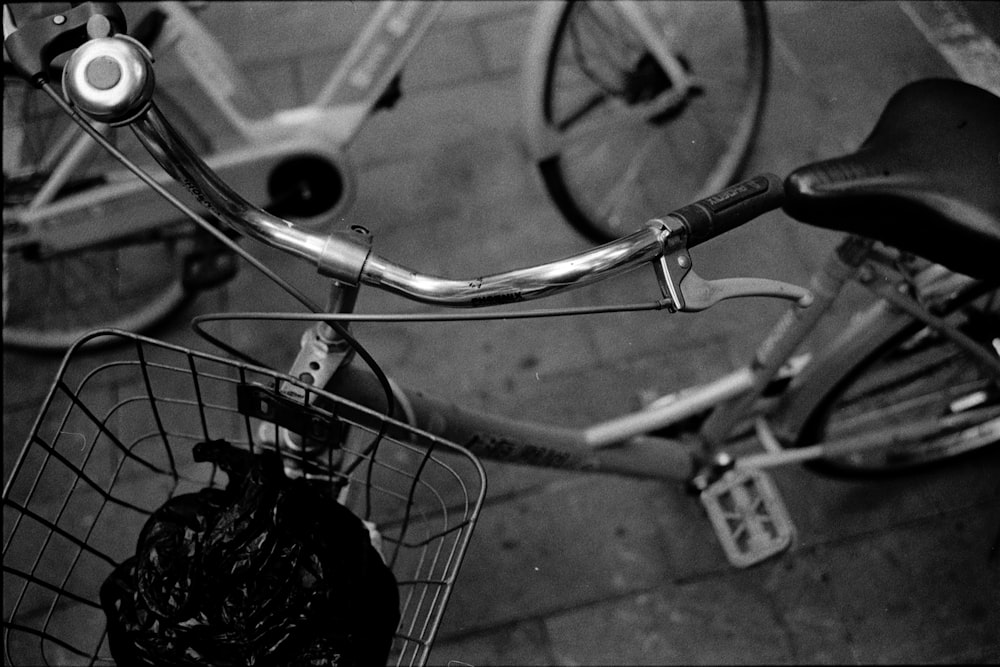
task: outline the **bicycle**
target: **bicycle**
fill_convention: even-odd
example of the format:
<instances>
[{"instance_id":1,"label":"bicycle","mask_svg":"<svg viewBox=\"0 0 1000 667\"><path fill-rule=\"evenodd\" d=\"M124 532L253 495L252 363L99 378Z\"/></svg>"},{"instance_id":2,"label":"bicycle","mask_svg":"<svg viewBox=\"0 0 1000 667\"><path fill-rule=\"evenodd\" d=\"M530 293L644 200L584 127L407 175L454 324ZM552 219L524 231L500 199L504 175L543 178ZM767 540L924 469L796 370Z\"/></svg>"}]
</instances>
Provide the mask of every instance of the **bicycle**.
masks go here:
<instances>
[{"instance_id":1,"label":"bicycle","mask_svg":"<svg viewBox=\"0 0 1000 667\"><path fill-rule=\"evenodd\" d=\"M623 234L622 220L641 219L720 189L738 174L756 131L766 95L768 43L763 3L577 3L540 4L532 22L523 69L524 121L529 150L556 205L580 231L591 239L606 240ZM190 295L228 280L236 269L230 254L181 221L125 170L110 168L94 144L28 88L19 77L5 75L5 151L4 344L61 351L87 330L104 325L142 332L177 309ZM137 24L134 35L154 53L174 54L230 137L221 146L218 132L201 130L191 117L205 112L164 100L187 138L212 167L249 194L252 202L307 226L326 228L342 219L356 193L356 179L348 148L373 111L393 107L401 94L401 69L447 4L389 1L379 3L311 101L291 108L268 109L197 14L182 2L161 2ZM677 133L688 133L694 115L705 139L697 148L704 159L677 162L689 151L652 150L676 144ZM685 174L668 193L649 185L652 178L679 166ZM583 182L580 175L591 171L599 152L604 182ZM636 215L640 189L650 208ZM141 147L124 144L127 153L142 156ZM154 276L142 270L146 266L162 267ZM636 161L634 148L641 145L644 158Z\"/></svg>"},{"instance_id":2,"label":"bicycle","mask_svg":"<svg viewBox=\"0 0 1000 667\"><path fill-rule=\"evenodd\" d=\"M504 462L686 482L699 497L732 564L746 567L787 549L795 533L778 493L764 469L804 461L822 470L851 475L902 472L1000 442L997 270L994 263L1000 243L1000 205L993 183L1000 133L995 123L1000 97L954 80L930 79L909 84L890 99L873 130L858 152L801 167L785 179L762 175L657 219L623 239L557 262L466 280L440 278L411 271L372 252L370 235L362 229L324 235L302 230L249 204L217 178L178 138L156 106L141 98L132 125L157 155L222 217L249 235L315 264L333 282L329 308L321 308L292 290L314 313L303 315L264 313L205 316L196 321L206 337L237 356L240 352L202 330L207 323L224 319L320 320L303 335L299 356L287 375L260 369L269 379L240 410L244 437L283 451L288 475L329 475L330 443L310 441L313 419L334 427L341 418L406 440L414 426L460 444L475 456ZM420 314L408 316L352 313L359 286L372 285L417 301L457 307L500 305L550 296L650 264L660 285L652 301L622 306L487 313L482 318L536 317L640 309L697 312L731 297L769 296L794 301L747 366L708 384L675 392L636 412L580 429L518 422L469 409L392 384L350 335L343 322L472 319L478 315ZM801 221L849 232L808 289L764 279L703 280L693 270L689 249L780 206ZM857 283L878 297L875 305L860 312L834 344L810 360L794 356L800 343L829 311L848 283ZM79 448L79 440L59 431L42 433L43 414L4 494L5 505L28 521L30 508L10 497L11 489L46 472L31 463L38 449ZM86 72L90 63L105 57L149 67L140 48L114 37L93 40L76 52L70 71ZM104 102L87 95L85 75L73 95L78 108L100 108ZM163 346L131 333L98 333L131 340L136 351ZM749 431L765 451L743 452L741 439ZM190 361L167 367L167 371L190 375ZM154 401L157 394L140 387L137 401ZM53 393L78 394L63 380ZM289 406L281 421L271 415L276 405ZM78 471L70 468L63 483L76 484ZM171 429L156 425L153 438L166 437ZM34 633L52 641L51 631L35 627ZM84 455L99 445L85 440Z\"/></svg>"}]
</instances>

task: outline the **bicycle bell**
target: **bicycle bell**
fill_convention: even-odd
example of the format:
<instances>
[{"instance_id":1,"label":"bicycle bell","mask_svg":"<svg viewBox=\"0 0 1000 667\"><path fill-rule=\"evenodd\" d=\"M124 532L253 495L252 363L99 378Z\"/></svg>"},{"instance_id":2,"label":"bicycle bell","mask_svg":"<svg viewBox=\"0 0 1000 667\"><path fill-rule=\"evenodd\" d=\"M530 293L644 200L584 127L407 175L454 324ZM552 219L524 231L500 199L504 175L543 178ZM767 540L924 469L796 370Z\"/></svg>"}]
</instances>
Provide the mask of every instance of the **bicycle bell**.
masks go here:
<instances>
[{"instance_id":1,"label":"bicycle bell","mask_svg":"<svg viewBox=\"0 0 1000 667\"><path fill-rule=\"evenodd\" d=\"M63 72L63 89L68 100L93 119L113 125L123 125L143 114L150 107L155 81L150 54L140 43L127 36L118 35L113 37L103 37L91 40L78 48L70 57Z\"/></svg>"}]
</instances>

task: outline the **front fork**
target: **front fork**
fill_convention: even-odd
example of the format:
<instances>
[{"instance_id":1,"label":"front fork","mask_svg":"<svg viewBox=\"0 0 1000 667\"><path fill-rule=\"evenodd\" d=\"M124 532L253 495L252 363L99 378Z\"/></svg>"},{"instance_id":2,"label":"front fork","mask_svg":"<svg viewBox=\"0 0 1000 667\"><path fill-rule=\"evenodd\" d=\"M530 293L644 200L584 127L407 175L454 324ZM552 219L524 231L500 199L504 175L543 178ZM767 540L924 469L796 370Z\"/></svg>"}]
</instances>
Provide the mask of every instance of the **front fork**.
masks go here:
<instances>
[{"instance_id":1,"label":"front fork","mask_svg":"<svg viewBox=\"0 0 1000 667\"><path fill-rule=\"evenodd\" d=\"M350 362L354 354L354 347L330 324L320 321L304 331L300 341L300 349L288 373L307 385L324 388L340 368ZM274 439L281 454L285 475L290 478L311 477L326 480L334 479L344 464L342 449L331 453L329 444L305 439L292 431L274 426ZM357 299L359 287L332 280L325 312L331 314L344 314L353 312ZM366 517L360 517L368 532L371 544L386 564L382 535L377 525ZM302 403L306 392L299 387L283 381L279 386L279 392ZM342 483L337 494L337 502L347 507L350 488L350 484ZM313 467L312 461L323 460L325 468L317 471ZM316 401L317 395L312 393L309 400Z\"/></svg>"},{"instance_id":2,"label":"front fork","mask_svg":"<svg viewBox=\"0 0 1000 667\"><path fill-rule=\"evenodd\" d=\"M340 367L349 362L353 357L354 349L330 324L320 321L304 331L300 341L300 349L288 373L305 384L320 388L325 387ZM321 445L306 440L299 435L283 428L276 428L275 440L283 461L286 475L291 478L310 476L309 462L326 453L318 451ZM351 313L357 301L358 287L345 284L335 280L331 282L326 312L332 314ZM299 402L304 401L306 392L301 388L286 381L279 384L279 392ZM311 400L315 400L317 394L310 394Z\"/></svg>"}]
</instances>

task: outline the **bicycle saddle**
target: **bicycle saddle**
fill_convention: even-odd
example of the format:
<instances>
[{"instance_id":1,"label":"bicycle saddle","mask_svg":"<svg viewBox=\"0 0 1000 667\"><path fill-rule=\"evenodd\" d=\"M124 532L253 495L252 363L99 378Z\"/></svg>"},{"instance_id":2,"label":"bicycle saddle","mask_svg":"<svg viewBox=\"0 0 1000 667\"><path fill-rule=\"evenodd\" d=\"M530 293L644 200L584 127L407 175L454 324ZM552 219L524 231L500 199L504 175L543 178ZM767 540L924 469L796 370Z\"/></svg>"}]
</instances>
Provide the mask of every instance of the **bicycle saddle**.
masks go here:
<instances>
[{"instance_id":1,"label":"bicycle saddle","mask_svg":"<svg viewBox=\"0 0 1000 667\"><path fill-rule=\"evenodd\" d=\"M1000 97L970 84L950 79L926 79L903 86L889 101L872 132L855 153L814 163L797 169L785 179L785 212L799 221L879 240L969 275L983 277L1000 275Z\"/></svg>"}]
</instances>

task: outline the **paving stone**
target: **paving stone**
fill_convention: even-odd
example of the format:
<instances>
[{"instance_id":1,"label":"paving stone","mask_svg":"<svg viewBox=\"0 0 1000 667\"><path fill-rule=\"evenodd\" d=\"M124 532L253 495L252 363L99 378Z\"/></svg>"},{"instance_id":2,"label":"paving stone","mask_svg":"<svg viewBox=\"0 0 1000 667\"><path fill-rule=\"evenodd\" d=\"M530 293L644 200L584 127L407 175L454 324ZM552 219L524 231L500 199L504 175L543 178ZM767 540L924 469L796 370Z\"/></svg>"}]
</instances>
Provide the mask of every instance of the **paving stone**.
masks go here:
<instances>
[{"instance_id":1,"label":"paving stone","mask_svg":"<svg viewBox=\"0 0 1000 667\"><path fill-rule=\"evenodd\" d=\"M9 479L36 419L38 410L37 406L21 408L9 408L5 407L3 417L4 443L3 457L4 483Z\"/></svg>"},{"instance_id":2,"label":"paving stone","mask_svg":"<svg viewBox=\"0 0 1000 667\"><path fill-rule=\"evenodd\" d=\"M532 12L536 5L535 0L478 0L474 3L465 3L453 2L447 3L440 18L441 22L464 22L468 21L481 22L488 22L496 20L502 20L512 15L521 15Z\"/></svg>"},{"instance_id":3,"label":"paving stone","mask_svg":"<svg viewBox=\"0 0 1000 667\"><path fill-rule=\"evenodd\" d=\"M517 619L547 614L559 609L650 586L667 575L662 557L663 539L645 507L658 491L656 485L630 480L612 480L595 477L548 488L545 492L511 500L483 514L453 596L454 604L464 612L446 617L442 637L506 623ZM486 593L489 588L503 595Z\"/></svg>"},{"instance_id":4,"label":"paving stone","mask_svg":"<svg viewBox=\"0 0 1000 667\"><path fill-rule=\"evenodd\" d=\"M498 628L488 633L474 635L466 639L445 639L435 642L427 665L457 667L461 665L552 665L557 664L554 657L548 649L548 635L543 622L536 620L529 620Z\"/></svg>"},{"instance_id":5,"label":"paving stone","mask_svg":"<svg viewBox=\"0 0 1000 667\"><path fill-rule=\"evenodd\" d=\"M477 21L474 27L477 29L488 72L495 73L507 73L521 67L524 54L524 38L530 28L535 6L531 4L530 11L522 11L493 19Z\"/></svg>"},{"instance_id":6,"label":"paving stone","mask_svg":"<svg viewBox=\"0 0 1000 667\"><path fill-rule=\"evenodd\" d=\"M734 656L741 656L739 661L751 664L776 664L790 661L786 634L775 619L766 596L757 584L753 574L741 573L673 588L660 588L548 618L546 624L558 664L717 664L731 661Z\"/></svg>"},{"instance_id":7,"label":"paving stone","mask_svg":"<svg viewBox=\"0 0 1000 667\"><path fill-rule=\"evenodd\" d=\"M3 367L5 413L8 407L13 409L37 407L45 397L62 360L61 355L44 355L13 352L5 350ZM8 433L5 428L5 442Z\"/></svg>"},{"instance_id":8,"label":"paving stone","mask_svg":"<svg viewBox=\"0 0 1000 667\"><path fill-rule=\"evenodd\" d=\"M279 6L267 3L249 2L223 5L210 5L198 14L198 18L223 45L237 63L249 65L259 64L261 60L306 54L338 46L343 49L350 45L375 9L375 5L368 3L344 2L292 2Z\"/></svg>"},{"instance_id":9,"label":"paving stone","mask_svg":"<svg viewBox=\"0 0 1000 667\"><path fill-rule=\"evenodd\" d=\"M887 527L906 525L915 521L932 520L945 514L1000 502L998 483L1000 479L1000 461L995 454L985 452L952 462L937 469L892 479L872 480L833 480L810 474L802 469L790 468L777 472L774 476L798 531L798 538L803 548L820 543L838 542L846 537L872 534Z\"/></svg>"},{"instance_id":10,"label":"paving stone","mask_svg":"<svg viewBox=\"0 0 1000 667\"><path fill-rule=\"evenodd\" d=\"M1000 516L995 503L972 510L951 512L940 522L917 523L894 530L883 530L874 535L828 548L820 548L800 559L818 575L835 614L826 617L843 628L853 661L864 663L885 663L951 661L963 656L973 662L988 661L1000 647L1000 639L995 632L1000 614L996 544ZM783 603L794 609L809 608L796 588L779 584Z\"/></svg>"},{"instance_id":11,"label":"paving stone","mask_svg":"<svg viewBox=\"0 0 1000 667\"><path fill-rule=\"evenodd\" d=\"M546 624L557 664L719 664L740 655L739 662L793 664L893 663L964 656L977 663L996 654L995 618L1000 608L995 596L996 570L987 562L997 523L995 510L972 520L956 519L955 527L921 526L885 532L874 540L855 541L803 554L794 560L661 587L548 617ZM938 544L958 538L965 546L964 557L927 564L926 554ZM862 558L857 551L861 544L869 545ZM900 638L896 643L886 644L886 635ZM594 626L604 629L600 636L593 633ZM843 596L857 584L857 593Z\"/></svg>"},{"instance_id":12,"label":"paving stone","mask_svg":"<svg viewBox=\"0 0 1000 667\"><path fill-rule=\"evenodd\" d=\"M475 151L498 150L520 157L520 101L514 92L517 79L507 74L432 91L409 91L405 79L402 97L394 108L373 114L360 131L349 152L359 167L392 163L395 167L412 161L417 157L433 160L461 150L466 155ZM526 165L509 171L508 177L514 185L533 174ZM427 177L429 166L425 164L416 169L415 176ZM511 184L498 181L493 186L511 186ZM468 196L476 196L475 190L468 190ZM435 189L439 195L446 191Z\"/></svg>"},{"instance_id":13,"label":"paving stone","mask_svg":"<svg viewBox=\"0 0 1000 667\"><path fill-rule=\"evenodd\" d=\"M475 35L469 28L468 24L457 23L441 26L428 32L407 61L404 70L404 84L416 91L431 88L441 87L478 78L485 73L487 64L484 60Z\"/></svg>"},{"instance_id":14,"label":"paving stone","mask_svg":"<svg viewBox=\"0 0 1000 667\"><path fill-rule=\"evenodd\" d=\"M5 654L13 660L12 665L55 665L64 666L88 664L90 655L95 648L106 661L110 661L110 652L105 642L97 645L105 626L105 615L99 610L83 605L70 604L60 608L50 618L43 612L32 618L24 619L26 626L36 631L43 629L46 636L44 641L35 634L17 629L10 629L5 642L10 652ZM77 651L66 649L65 644L75 647ZM80 651L87 655L81 658ZM60 643L51 639L56 638Z\"/></svg>"}]
</instances>

